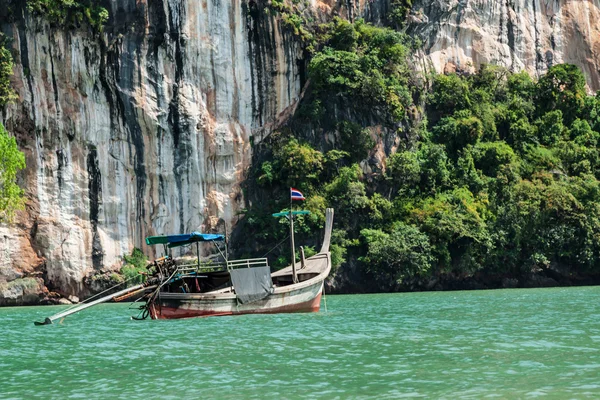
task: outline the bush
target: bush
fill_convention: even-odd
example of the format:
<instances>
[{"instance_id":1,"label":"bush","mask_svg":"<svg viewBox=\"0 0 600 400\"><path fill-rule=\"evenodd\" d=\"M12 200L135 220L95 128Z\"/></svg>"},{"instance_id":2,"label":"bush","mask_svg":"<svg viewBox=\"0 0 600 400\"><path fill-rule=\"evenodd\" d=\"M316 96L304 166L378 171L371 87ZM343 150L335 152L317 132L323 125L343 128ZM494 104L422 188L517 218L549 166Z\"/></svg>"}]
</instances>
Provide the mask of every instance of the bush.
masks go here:
<instances>
[{"instance_id":1,"label":"bush","mask_svg":"<svg viewBox=\"0 0 600 400\"><path fill-rule=\"evenodd\" d=\"M350 101L350 104L357 104L356 111L365 113L364 103L382 110L384 115L390 115L390 121L403 120L406 116L406 111L412 103L412 99L408 84L411 74L406 61L410 53L410 38L390 29L376 27L359 20L353 24L336 17L328 26L321 40L322 50L316 53L309 64L308 70L316 99L324 102L326 98L334 96L349 99L359 97L360 101Z\"/></svg>"},{"instance_id":2,"label":"bush","mask_svg":"<svg viewBox=\"0 0 600 400\"><path fill-rule=\"evenodd\" d=\"M14 100L17 98L11 85L10 79L13 73L13 60L12 55L8 47L8 42L4 35L0 32L0 107L1 107Z\"/></svg>"},{"instance_id":3,"label":"bush","mask_svg":"<svg viewBox=\"0 0 600 400\"><path fill-rule=\"evenodd\" d=\"M108 10L98 4L96 0L27 0L27 9L32 13L44 17L53 25L69 28L76 28L85 23L89 24L95 31L102 31L103 26L108 21L109 17Z\"/></svg>"},{"instance_id":4,"label":"bush","mask_svg":"<svg viewBox=\"0 0 600 400\"><path fill-rule=\"evenodd\" d=\"M386 290L393 289L395 285L401 283L408 278L427 273L433 260L429 238L415 227L400 222L395 224L393 231L389 234L379 230L365 229L361 230L361 236L366 244L368 249L366 254L361 260L364 264L367 271L373 275L380 288Z\"/></svg>"},{"instance_id":5,"label":"bush","mask_svg":"<svg viewBox=\"0 0 600 400\"><path fill-rule=\"evenodd\" d=\"M2 124L0 124L0 222L11 221L14 215L14 212L23 208L25 200L23 190L17 185L17 173L21 170L25 168L25 159L24 155L18 148L15 138L10 136Z\"/></svg>"},{"instance_id":6,"label":"bush","mask_svg":"<svg viewBox=\"0 0 600 400\"><path fill-rule=\"evenodd\" d=\"M139 248L134 248L131 255L127 255L123 256L124 261L126 264L122 267L120 271L125 281L129 282L129 284L139 284L145 282L147 278L148 269L147 268L147 258Z\"/></svg>"}]
</instances>

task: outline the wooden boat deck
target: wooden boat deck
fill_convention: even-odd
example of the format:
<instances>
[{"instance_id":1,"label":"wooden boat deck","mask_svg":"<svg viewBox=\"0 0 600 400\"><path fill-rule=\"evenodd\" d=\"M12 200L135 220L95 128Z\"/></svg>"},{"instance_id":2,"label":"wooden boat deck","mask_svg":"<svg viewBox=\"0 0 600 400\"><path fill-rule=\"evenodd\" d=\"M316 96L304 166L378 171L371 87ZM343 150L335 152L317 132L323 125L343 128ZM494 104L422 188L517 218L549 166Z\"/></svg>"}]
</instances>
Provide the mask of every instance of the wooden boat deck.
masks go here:
<instances>
[{"instance_id":1,"label":"wooden boat deck","mask_svg":"<svg viewBox=\"0 0 600 400\"><path fill-rule=\"evenodd\" d=\"M305 265L304 269L299 261L296 264L296 270L298 274L319 274L326 270L329 262L329 258L327 253L320 253L305 260ZM292 274L292 265L284 268L271 274L272 277L278 277L287 276Z\"/></svg>"}]
</instances>

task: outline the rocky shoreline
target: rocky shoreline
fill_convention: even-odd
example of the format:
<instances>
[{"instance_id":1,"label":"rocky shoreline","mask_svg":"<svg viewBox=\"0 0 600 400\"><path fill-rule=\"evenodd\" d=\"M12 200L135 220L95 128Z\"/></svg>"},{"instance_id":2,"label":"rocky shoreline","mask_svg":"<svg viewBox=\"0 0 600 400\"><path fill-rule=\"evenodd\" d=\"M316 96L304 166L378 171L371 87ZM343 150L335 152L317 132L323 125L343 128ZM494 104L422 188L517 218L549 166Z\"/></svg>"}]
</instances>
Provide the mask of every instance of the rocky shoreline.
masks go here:
<instances>
[{"instance_id":1,"label":"rocky shoreline","mask_svg":"<svg viewBox=\"0 0 600 400\"><path fill-rule=\"evenodd\" d=\"M353 294L405 292L440 291L513 289L518 288L538 288L588 286L600 285L600 275L563 275L552 270L546 270L536 273L532 273L518 278L505 275L498 275L482 273L467 277L445 275L433 278L427 278L415 279L386 291L378 290L371 286L364 284L367 280L353 282L341 281L339 276L331 278L326 284L326 294ZM42 278L22 278L8 283L0 283L0 307L44 305L67 305L80 303L80 299L73 295L66 297L57 292L48 290L44 284Z\"/></svg>"},{"instance_id":2,"label":"rocky shoreline","mask_svg":"<svg viewBox=\"0 0 600 400\"><path fill-rule=\"evenodd\" d=\"M485 290L531 288L567 287L582 286L591 286L600 285L600 275L589 274L585 275L565 275L549 269L540 272L527 274L520 277L499 274L477 273L471 276L461 277L450 274L427 278L418 278L392 287L388 290L383 290L367 285L360 285L338 277L329 281L326 290L332 294L348 294L394 292L450 291L469 290ZM358 280L353 282L362 282Z\"/></svg>"}]
</instances>

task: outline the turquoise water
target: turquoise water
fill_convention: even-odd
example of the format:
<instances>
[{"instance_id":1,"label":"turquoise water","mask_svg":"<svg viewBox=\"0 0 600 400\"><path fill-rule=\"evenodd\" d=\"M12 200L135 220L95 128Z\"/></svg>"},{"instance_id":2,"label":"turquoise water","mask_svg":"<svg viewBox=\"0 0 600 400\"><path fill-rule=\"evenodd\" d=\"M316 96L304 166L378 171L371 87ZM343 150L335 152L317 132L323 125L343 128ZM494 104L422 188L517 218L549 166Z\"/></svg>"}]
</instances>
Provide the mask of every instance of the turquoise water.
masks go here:
<instances>
[{"instance_id":1,"label":"turquoise water","mask_svg":"<svg viewBox=\"0 0 600 400\"><path fill-rule=\"evenodd\" d=\"M575 288L334 296L327 296L328 312L309 314L258 315L163 321L132 321L129 317L136 314L125 304L101 305L65 319L62 325L36 326L32 323L65 307L0 308L0 398L174 398L267 398L391 398L414 397L437 398L600 398L600 287Z\"/></svg>"}]
</instances>

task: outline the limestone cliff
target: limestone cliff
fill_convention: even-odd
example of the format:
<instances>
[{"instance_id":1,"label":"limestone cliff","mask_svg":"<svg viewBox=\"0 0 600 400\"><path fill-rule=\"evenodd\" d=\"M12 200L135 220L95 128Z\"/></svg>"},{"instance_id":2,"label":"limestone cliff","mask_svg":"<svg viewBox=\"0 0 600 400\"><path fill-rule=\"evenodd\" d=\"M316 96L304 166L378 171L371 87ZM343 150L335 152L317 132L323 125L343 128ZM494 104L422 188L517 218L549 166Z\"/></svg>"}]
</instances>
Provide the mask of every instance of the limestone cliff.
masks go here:
<instances>
[{"instance_id":1,"label":"limestone cliff","mask_svg":"<svg viewBox=\"0 0 600 400\"><path fill-rule=\"evenodd\" d=\"M424 51L436 72L451 72L457 69L470 73L482 63L502 65L514 71L525 70L537 78L554 64L567 63L578 65L586 75L589 88L594 92L600 90L600 0L544 0L480 1L458 0L447 1L435 0L431 1L415 1L409 20L410 24L409 31L421 37L424 43Z\"/></svg>"},{"instance_id":2,"label":"limestone cliff","mask_svg":"<svg viewBox=\"0 0 600 400\"><path fill-rule=\"evenodd\" d=\"M246 206L240 185L251 158L251 146L292 113L303 88L306 59L301 47L274 13L265 13L263 0L108 0L111 19L101 34L84 27L64 30L28 13L22 0L9 0L11 15L2 14L1 29L11 39L15 63L13 85L20 99L3 110L2 120L27 156L27 169L21 177L28 199L26 211L19 214L16 226L0 226L0 304L25 298L31 300L46 287L66 295L86 296L88 289L83 280L98 270L119 265L122 256L136 247L143 247L145 235L211 229L224 222L231 230L238 212ZM600 90L600 0L578 1L415 1L406 30L422 38L425 47L420 61L424 69L471 71L481 63L494 63L539 75L552 63L571 62L583 68L591 90ZM337 15L352 19L362 16L376 23L385 23L391 0L311 0L308 4L316 21Z\"/></svg>"},{"instance_id":3,"label":"limestone cliff","mask_svg":"<svg viewBox=\"0 0 600 400\"><path fill-rule=\"evenodd\" d=\"M3 122L26 154L27 168L21 179L27 191L27 210L19 215L17 227L1 226L0 280L9 282L24 276L43 276L47 286L64 294L86 295L83 278L102 268L120 264L121 257L136 247L144 247L145 235L210 229L221 219L230 227L244 200L239 185L249 161L251 136L277 122L279 115L296 102L301 88L300 48L252 1L150 1L119 0L111 2L111 21L102 34L93 33L89 28L57 29L42 18L29 15L22 1L14 3L13 16L1 28L11 40L15 56L14 87L20 99L3 112Z\"/></svg>"}]
</instances>

